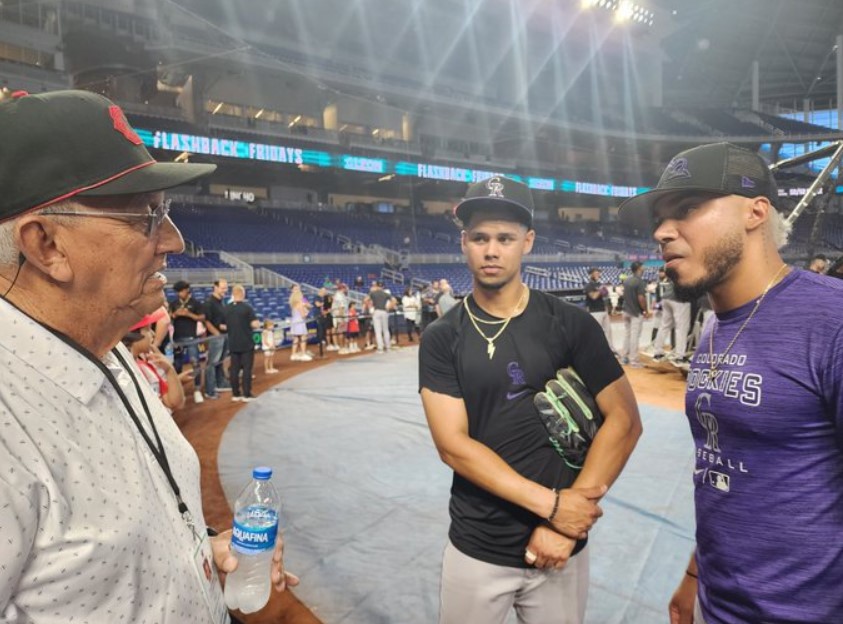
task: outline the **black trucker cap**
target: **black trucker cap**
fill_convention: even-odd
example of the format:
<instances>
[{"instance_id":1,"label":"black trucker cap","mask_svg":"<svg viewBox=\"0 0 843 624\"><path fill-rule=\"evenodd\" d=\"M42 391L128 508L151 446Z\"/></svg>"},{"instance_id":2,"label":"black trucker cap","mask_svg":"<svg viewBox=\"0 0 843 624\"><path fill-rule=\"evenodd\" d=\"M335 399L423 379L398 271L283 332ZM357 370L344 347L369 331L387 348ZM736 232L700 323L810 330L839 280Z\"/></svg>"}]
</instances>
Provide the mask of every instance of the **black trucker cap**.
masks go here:
<instances>
[{"instance_id":1,"label":"black trucker cap","mask_svg":"<svg viewBox=\"0 0 843 624\"><path fill-rule=\"evenodd\" d=\"M773 175L768 165L757 153L726 142L720 142L696 147L679 153L670 161L655 188L624 201L620 206L619 217L621 221L646 229L652 226L654 204L665 195L678 192L707 192L724 195L734 194L749 197L765 196L775 206L778 201L778 189Z\"/></svg>"}]
</instances>

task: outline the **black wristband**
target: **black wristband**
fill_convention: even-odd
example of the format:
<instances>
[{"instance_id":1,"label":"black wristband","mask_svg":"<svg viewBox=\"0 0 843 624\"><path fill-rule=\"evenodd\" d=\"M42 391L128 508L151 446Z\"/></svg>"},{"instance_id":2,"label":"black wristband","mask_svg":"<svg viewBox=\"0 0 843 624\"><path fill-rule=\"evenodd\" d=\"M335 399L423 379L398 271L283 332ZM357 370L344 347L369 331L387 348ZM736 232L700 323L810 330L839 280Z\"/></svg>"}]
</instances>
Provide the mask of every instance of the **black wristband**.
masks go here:
<instances>
[{"instance_id":1,"label":"black wristband","mask_svg":"<svg viewBox=\"0 0 843 624\"><path fill-rule=\"evenodd\" d=\"M560 495L560 491L553 487L553 491L555 495L554 505L551 512L547 519L548 522L552 523L555 518L559 508Z\"/></svg>"}]
</instances>

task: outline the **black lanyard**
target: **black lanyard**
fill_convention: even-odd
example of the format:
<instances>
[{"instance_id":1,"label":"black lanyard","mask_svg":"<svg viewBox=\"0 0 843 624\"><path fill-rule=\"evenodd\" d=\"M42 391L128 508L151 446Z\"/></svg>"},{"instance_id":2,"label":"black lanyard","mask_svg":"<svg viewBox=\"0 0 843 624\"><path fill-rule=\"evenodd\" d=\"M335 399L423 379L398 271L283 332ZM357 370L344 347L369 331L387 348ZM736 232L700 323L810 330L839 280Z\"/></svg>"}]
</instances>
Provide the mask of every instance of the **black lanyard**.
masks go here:
<instances>
[{"instance_id":1,"label":"black lanyard","mask_svg":"<svg viewBox=\"0 0 843 624\"><path fill-rule=\"evenodd\" d=\"M104 363L91 352L68 336L57 330L33 318L29 317L56 337L90 361L102 372L117 394L137 429L161 468L176 498L178 509L183 518L190 528L195 532L192 517L188 507L181 497L179 487L172 473L163 443L160 438L149 408L137 378L131 371L130 367L117 348L113 348L111 352L121 364L124 370L131 378L153 434L155 443L150 437L142 425L131 403L113 374Z\"/></svg>"}]
</instances>

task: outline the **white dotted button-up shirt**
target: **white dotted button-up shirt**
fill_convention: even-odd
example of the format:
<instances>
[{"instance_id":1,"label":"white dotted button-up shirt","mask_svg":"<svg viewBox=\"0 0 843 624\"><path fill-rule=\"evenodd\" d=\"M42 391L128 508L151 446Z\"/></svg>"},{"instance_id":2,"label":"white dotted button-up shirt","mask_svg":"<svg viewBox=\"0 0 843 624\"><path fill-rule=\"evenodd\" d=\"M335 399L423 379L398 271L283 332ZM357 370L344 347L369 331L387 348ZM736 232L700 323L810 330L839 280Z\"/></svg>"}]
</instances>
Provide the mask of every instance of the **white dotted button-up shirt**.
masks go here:
<instances>
[{"instance_id":1,"label":"white dotted button-up shirt","mask_svg":"<svg viewBox=\"0 0 843 624\"><path fill-rule=\"evenodd\" d=\"M115 390L96 365L4 301L0 300L0 553L0 622L17 624L100 623L206 623L212 621L193 565L194 537L177 509L176 498L159 464L137 430ZM183 498L193 514L198 532L204 532L198 458L139 372L135 370ZM102 360L113 373L154 441L132 380L111 353ZM120 344L125 361L133 362L130 353Z\"/></svg>"}]
</instances>

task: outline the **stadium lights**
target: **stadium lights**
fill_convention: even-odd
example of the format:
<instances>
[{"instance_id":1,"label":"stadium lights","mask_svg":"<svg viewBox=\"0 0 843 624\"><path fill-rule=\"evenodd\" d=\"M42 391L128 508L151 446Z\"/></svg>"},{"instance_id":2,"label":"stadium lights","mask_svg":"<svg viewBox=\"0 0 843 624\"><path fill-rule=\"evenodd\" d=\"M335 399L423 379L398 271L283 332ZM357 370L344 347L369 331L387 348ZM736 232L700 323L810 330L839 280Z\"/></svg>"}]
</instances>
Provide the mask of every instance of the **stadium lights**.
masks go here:
<instances>
[{"instance_id":1,"label":"stadium lights","mask_svg":"<svg viewBox=\"0 0 843 624\"><path fill-rule=\"evenodd\" d=\"M627 22L632 22L652 26L654 22L655 14L644 6L636 3L631 0L581 0L581 6L584 11L595 7L599 7L614 13L614 17L615 21L620 23Z\"/></svg>"},{"instance_id":2,"label":"stadium lights","mask_svg":"<svg viewBox=\"0 0 843 624\"><path fill-rule=\"evenodd\" d=\"M259 119L263 114L264 113L264 109L262 107L255 115L254 119Z\"/></svg>"},{"instance_id":3,"label":"stadium lights","mask_svg":"<svg viewBox=\"0 0 843 624\"><path fill-rule=\"evenodd\" d=\"M219 102L212 112L212 115L217 113L223 106L223 102Z\"/></svg>"},{"instance_id":4,"label":"stadium lights","mask_svg":"<svg viewBox=\"0 0 843 624\"><path fill-rule=\"evenodd\" d=\"M301 117L303 116L299 115L291 121L288 125L289 128L291 128L297 124L301 119Z\"/></svg>"}]
</instances>

